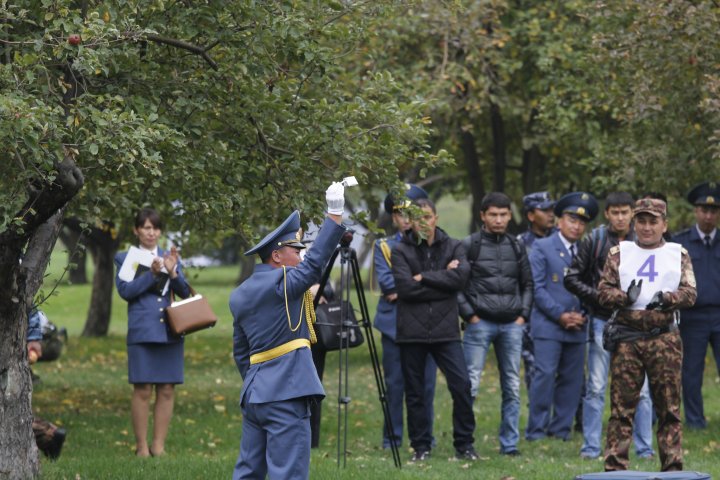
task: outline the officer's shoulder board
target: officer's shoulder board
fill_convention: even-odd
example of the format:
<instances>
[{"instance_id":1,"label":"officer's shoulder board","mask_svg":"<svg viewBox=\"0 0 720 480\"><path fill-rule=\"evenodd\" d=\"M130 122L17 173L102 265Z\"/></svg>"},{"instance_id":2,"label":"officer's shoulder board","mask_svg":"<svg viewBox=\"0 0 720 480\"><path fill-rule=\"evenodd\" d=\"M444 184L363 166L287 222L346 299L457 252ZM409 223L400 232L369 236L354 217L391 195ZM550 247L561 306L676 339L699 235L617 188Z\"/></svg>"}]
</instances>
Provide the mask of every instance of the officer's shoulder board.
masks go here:
<instances>
[{"instance_id":1,"label":"officer's shoulder board","mask_svg":"<svg viewBox=\"0 0 720 480\"><path fill-rule=\"evenodd\" d=\"M615 255L619 253L620 251L620 246L618 245L614 245L616 246L611 247L609 251L609 255Z\"/></svg>"},{"instance_id":2,"label":"officer's shoulder board","mask_svg":"<svg viewBox=\"0 0 720 480\"><path fill-rule=\"evenodd\" d=\"M689 255L689 253L687 249L683 247L681 247L681 255Z\"/></svg>"}]
</instances>

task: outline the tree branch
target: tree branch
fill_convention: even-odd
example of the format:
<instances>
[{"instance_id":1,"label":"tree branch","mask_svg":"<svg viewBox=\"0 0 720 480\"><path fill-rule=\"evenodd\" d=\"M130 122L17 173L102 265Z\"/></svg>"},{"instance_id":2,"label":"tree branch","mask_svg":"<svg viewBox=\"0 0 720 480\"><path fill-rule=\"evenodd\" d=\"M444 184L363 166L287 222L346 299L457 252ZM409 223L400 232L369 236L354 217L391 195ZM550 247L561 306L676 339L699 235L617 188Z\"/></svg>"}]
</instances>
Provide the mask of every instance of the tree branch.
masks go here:
<instances>
[{"instance_id":1,"label":"tree branch","mask_svg":"<svg viewBox=\"0 0 720 480\"><path fill-rule=\"evenodd\" d=\"M153 34L147 34L146 39L156 43L169 45L177 48L186 50L201 56L216 72L219 68L216 62L206 52L215 46L220 42L216 42L207 47L203 47L180 40Z\"/></svg>"}]
</instances>

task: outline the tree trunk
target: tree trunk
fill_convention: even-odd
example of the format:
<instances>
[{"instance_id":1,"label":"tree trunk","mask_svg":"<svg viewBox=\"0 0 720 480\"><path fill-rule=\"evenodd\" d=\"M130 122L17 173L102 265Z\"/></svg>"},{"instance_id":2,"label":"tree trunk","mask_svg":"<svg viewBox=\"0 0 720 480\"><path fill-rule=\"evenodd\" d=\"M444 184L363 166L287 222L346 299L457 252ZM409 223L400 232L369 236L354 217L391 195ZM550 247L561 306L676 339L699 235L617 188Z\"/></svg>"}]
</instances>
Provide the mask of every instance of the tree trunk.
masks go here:
<instances>
[{"instance_id":1,"label":"tree trunk","mask_svg":"<svg viewBox=\"0 0 720 480\"><path fill-rule=\"evenodd\" d=\"M465 131L461 134L463 155L472 197L471 212L470 232L475 231L480 223L480 205L485 193L482 172L479 161L474 135L469 131Z\"/></svg>"},{"instance_id":2,"label":"tree trunk","mask_svg":"<svg viewBox=\"0 0 720 480\"><path fill-rule=\"evenodd\" d=\"M68 262L76 265L70 268L68 278L69 282L74 285L82 285L87 284L87 271L86 267L87 259L87 254L85 246L83 242L83 238L82 232L76 230L71 227L67 227L60 230L60 239L67 249L69 257Z\"/></svg>"},{"instance_id":3,"label":"tree trunk","mask_svg":"<svg viewBox=\"0 0 720 480\"><path fill-rule=\"evenodd\" d=\"M85 325L82 334L83 337L93 337L106 336L108 332L111 317L114 277L114 257L117 250L117 246L110 244L100 243L93 248L93 257L95 269L94 273L91 298Z\"/></svg>"},{"instance_id":4,"label":"tree trunk","mask_svg":"<svg viewBox=\"0 0 720 480\"><path fill-rule=\"evenodd\" d=\"M537 145L533 144L530 148L523 150L523 158L521 171L523 191L524 195L538 190L541 185L545 185L545 168L546 160L541 153ZM539 112L537 109L532 109L525 133L526 137L531 138L533 135L535 121Z\"/></svg>"},{"instance_id":5,"label":"tree trunk","mask_svg":"<svg viewBox=\"0 0 720 480\"><path fill-rule=\"evenodd\" d=\"M256 259L254 255L250 256L246 256L242 255L239 260L240 266L240 270L238 278L236 282L238 285L245 281L253 273Z\"/></svg>"},{"instance_id":6,"label":"tree trunk","mask_svg":"<svg viewBox=\"0 0 720 480\"><path fill-rule=\"evenodd\" d=\"M523 151L522 177L523 193L527 194L537 191L541 185L545 185L545 165L546 161L537 146L533 145L531 148Z\"/></svg>"},{"instance_id":7,"label":"tree trunk","mask_svg":"<svg viewBox=\"0 0 720 480\"><path fill-rule=\"evenodd\" d=\"M111 316L112 295L114 283L114 256L119 246L119 239L114 223L109 221L104 221L100 226L92 227L87 238L87 244L94 260L94 272L91 298L85 325L81 336L90 337L106 336L108 332Z\"/></svg>"},{"instance_id":8,"label":"tree trunk","mask_svg":"<svg viewBox=\"0 0 720 480\"><path fill-rule=\"evenodd\" d=\"M12 241L6 241L0 251L0 331L4 333L0 337L0 433L0 479L24 479L38 476L40 467L38 453L32 428L32 415L31 406L32 384L27 356L27 314L35 294L39 288L62 223L63 208L36 229L29 241L22 263L18 263L28 237L17 237Z\"/></svg>"},{"instance_id":9,"label":"tree trunk","mask_svg":"<svg viewBox=\"0 0 720 480\"><path fill-rule=\"evenodd\" d=\"M491 102L491 106L490 110L493 147L493 190L497 192L504 192L505 188L506 169L507 165L506 150L506 143L504 123L500 108L495 102Z\"/></svg>"}]
</instances>

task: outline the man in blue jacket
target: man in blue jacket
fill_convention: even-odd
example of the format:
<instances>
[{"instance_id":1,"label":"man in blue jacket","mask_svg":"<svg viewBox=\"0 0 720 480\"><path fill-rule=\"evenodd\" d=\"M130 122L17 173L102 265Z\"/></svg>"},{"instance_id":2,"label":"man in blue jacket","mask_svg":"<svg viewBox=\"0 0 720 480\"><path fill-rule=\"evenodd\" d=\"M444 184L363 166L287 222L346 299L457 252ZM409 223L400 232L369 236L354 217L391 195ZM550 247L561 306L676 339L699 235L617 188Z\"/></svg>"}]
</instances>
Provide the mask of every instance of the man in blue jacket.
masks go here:
<instances>
[{"instance_id":1,"label":"man in blue jacket","mask_svg":"<svg viewBox=\"0 0 720 480\"><path fill-rule=\"evenodd\" d=\"M559 230L546 238L535 241L530 253L530 260L534 284L534 303L530 322L535 351L535 369L529 394L529 415L525 438L531 441L551 436L569 441L574 416L580 400L584 370L584 349L587 337L587 318L581 311L580 300L563 287L563 279L577 250L577 242L581 239L587 223L593 220L598 212L598 204L593 196L584 192L575 192L566 195L559 200L555 207Z\"/></svg>"},{"instance_id":2,"label":"man in blue jacket","mask_svg":"<svg viewBox=\"0 0 720 480\"><path fill-rule=\"evenodd\" d=\"M392 216L393 225L396 229L396 234L377 240L374 245L373 260L378 283L382 293L378 303L374 324L381 333L383 372L386 384L386 394L395 443L398 447L402 444L403 420L404 385L400 357L400 348L396 343L396 309L397 293L392 272L391 252L397 243L401 241L403 233L411 228L408 216L404 211L407 202L429 197L424 189L413 184L409 184L403 201L396 203L391 194L387 195L384 202L385 211ZM428 407L428 419L431 435L434 415L433 403L435 390L437 367L431 356L428 356L425 373L425 403ZM383 426L383 448L390 448L390 438L388 434L388 425Z\"/></svg>"},{"instance_id":3,"label":"man in blue jacket","mask_svg":"<svg viewBox=\"0 0 720 480\"><path fill-rule=\"evenodd\" d=\"M717 234L717 225L720 218L720 184L713 182L705 182L694 187L688 194L688 201L695 206L694 212L697 222L694 226L675 235L673 241L682 245L690 253L697 284L697 300L693 307L681 311L680 331L683 345L682 380L682 393L686 426L693 428L703 428L707 426L703 408L702 387L706 354L709 343L712 347L717 367L720 373L720 294L720 239Z\"/></svg>"},{"instance_id":4,"label":"man in blue jacket","mask_svg":"<svg viewBox=\"0 0 720 480\"><path fill-rule=\"evenodd\" d=\"M302 248L299 211L293 212L282 225L244 254L258 254L262 261L247 280L233 291L230 297L230 308L234 321L233 352L236 363L244 381L240 396L243 418L241 448L232 479L254 478L308 479L309 475L310 449L310 401L325 394L313 363L310 346L316 339L312 324L312 294L308 291L312 285L319 282L323 268L330 258L345 230L341 223L344 206L344 189L341 183L333 183L326 192L328 214L312 247L301 263L300 252Z\"/></svg>"}]
</instances>

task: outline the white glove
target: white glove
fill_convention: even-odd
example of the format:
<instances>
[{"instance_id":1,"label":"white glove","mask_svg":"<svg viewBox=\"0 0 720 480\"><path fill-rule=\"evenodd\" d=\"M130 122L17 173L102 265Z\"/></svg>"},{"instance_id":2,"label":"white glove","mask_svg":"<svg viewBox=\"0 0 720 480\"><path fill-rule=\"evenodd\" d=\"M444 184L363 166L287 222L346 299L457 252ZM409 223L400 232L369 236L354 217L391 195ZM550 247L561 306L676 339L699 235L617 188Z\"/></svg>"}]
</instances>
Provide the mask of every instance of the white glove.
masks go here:
<instances>
[{"instance_id":1,"label":"white glove","mask_svg":"<svg viewBox=\"0 0 720 480\"><path fill-rule=\"evenodd\" d=\"M342 215L344 211L344 186L338 182L333 182L326 191L326 200L328 208L328 213L334 215Z\"/></svg>"}]
</instances>

